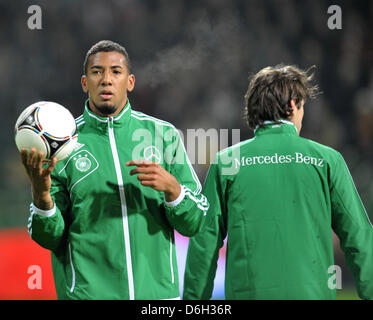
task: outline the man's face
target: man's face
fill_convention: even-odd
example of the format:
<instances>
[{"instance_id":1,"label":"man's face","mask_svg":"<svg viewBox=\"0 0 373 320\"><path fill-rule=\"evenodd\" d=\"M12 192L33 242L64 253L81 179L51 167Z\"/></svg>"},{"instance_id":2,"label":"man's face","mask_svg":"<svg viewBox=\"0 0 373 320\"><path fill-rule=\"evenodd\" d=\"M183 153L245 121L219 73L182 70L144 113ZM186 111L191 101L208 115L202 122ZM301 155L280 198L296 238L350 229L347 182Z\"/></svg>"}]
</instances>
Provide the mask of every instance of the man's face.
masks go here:
<instances>
[{"instance_id":1,"label":"man's face","mask_svg":"<svg viewBox=\"0 0 373 320\"><path fill-rule=\"evenodd\" d=\"M125 57L121 53L113 51L114 52L99 52L90 56L88 62L86 75L83 75L81 81L82 87L84 92L89 94L89 106L93 112L100 116L114 116L120 113L127 101L127 91L132 91L134 87L135 81L134 75L130 74L128 70Z\"/></svg>"}]
</instances>

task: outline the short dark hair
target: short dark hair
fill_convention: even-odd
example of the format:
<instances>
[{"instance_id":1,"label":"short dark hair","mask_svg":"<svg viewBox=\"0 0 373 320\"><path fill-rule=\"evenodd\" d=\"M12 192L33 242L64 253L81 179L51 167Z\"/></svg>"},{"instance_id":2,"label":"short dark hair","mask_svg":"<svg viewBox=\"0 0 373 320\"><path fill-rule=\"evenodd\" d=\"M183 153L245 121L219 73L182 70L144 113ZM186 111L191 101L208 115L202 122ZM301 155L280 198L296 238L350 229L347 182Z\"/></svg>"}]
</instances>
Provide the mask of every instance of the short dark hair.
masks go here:
<instances>
[{"instance_id":1,"label":"short dark hair","mask_svg":"<svg viewBox=\"0 0 373 320\"><path fill-rule=\"evenodd\" d=\"M129 56L125 48L117 43L114 42L109 40L102 40L92 46L88 51L85 58L83 67L83 71L85 75L87 74L87 70L88 62L90 56L99 52L117 52L122 54L125 58L127 67L129 72L131 71L131 66Z\"/></svg>"},{"instance_id":2,"label":"short dark hair","mask_svg":"<svg viewBox=\"0 0 373 320\"><path fill-rule=\"evenodd\" d=\"M314 74L309 75L310 70L316 67L314 66L305 71L295 66L286 66L281 64L274 67L267 67L263 69L256 74L250 77L248 89L245 95L245 118L250 129L254 130L257 126L262 127L266 120L277 122L281 119L289 119L292 114L292 109L290 104L290 100L294 99L298 108L300 108L300 103L303 99L305 103L308 98L314 98L318 93L318 86L310 84Z\"/></svg>"}]
</instances>

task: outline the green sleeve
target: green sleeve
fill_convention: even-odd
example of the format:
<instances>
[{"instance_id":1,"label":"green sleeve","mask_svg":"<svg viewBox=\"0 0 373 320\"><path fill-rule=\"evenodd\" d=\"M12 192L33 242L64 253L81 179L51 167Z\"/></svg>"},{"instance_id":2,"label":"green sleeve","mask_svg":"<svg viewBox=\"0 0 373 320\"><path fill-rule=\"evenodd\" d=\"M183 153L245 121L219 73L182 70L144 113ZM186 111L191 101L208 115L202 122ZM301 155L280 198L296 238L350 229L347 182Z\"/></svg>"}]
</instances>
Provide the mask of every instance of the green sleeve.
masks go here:
<instances>
[{"instance_id":1,"label":"green sleeve","mask_svg":"<svg viewBox=\"0 0 373 320\"><path fill-rule=\"evenodd\" d=\"M166 212L166 216L171 226L182 235L190 237L197 233L201 228L204 222L209 205L206 197L201 192L202 187L198 178L189 160L182 142L179 135L175 130L173 146L169 160L168 170L177 179L183 190L184 197L180 203L175 206L171 206L165 205Z\"/></svg>"},{"instance_id":2,"label":"green sleeve","mask_svg":"<svg viewBox=\"0 0 373 320\"><path fill-rule=\"evenodd\" d=\"M346 164L342 157L339 153L334 172L330 172L332 177L331 186L332 222L332 227L340 239L341 247L345 254L347 264L352 272L357 290L361 299L373 299L373 228L366 211L363 205Z\"/></svg>"},{"instance_id":3,"label":"green sleeve","mask_svg":"<svg viewBox=\"0 0 373 320\"><path fill-rule=\"evenodd\" d=\"M189 243L184 280L184 286L183 299L210 299L212 294L215 275L216 273L219 250L222 246L227 233L227 225L226 190L227 186L225 181L220 173L219 167L215 162L210 166L205 183L203 192L208 199L210 204L209 210L207 214L207 219L203 228L198 234L190 239Z\"/></svg>"},{"instance_id":4,"label":"green sleeve","mask_svg":"<svg viewBox=\"0 0 373 320\"><path fill-rule=\"evenodd\" d=\"M60 177L55 173L57 168L55 168L52 177L51 195L54 202L55 209L55 213L49 216L45 216L38 214L33 211L32 206L30 206L29 228L28 229L30 235L33 240L43 247L50 250L55 250L65 243L67 228L67 224L66 215L69 210L70 204L70 200L64 184L62 177Z\"/></svg>"}]
</instances>

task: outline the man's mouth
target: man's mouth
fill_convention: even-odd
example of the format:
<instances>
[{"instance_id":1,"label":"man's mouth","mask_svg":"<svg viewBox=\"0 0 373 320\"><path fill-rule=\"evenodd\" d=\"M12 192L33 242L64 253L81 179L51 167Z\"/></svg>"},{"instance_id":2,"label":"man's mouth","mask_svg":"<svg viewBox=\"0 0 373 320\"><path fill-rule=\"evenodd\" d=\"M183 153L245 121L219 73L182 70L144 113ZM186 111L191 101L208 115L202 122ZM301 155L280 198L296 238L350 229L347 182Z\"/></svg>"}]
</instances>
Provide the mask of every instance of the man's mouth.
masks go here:
<instances>
[{"instance_id":1,"label":"man's mouth","mask_svg":"<svg viewBox=\"0 0 373 320\"><path fill-rule=\"evenodd\" d=\"M105 100L110 99L111 99L114 94L110 91L103 91L100 93L100 97Z\"/></svg>"}]
</instances>

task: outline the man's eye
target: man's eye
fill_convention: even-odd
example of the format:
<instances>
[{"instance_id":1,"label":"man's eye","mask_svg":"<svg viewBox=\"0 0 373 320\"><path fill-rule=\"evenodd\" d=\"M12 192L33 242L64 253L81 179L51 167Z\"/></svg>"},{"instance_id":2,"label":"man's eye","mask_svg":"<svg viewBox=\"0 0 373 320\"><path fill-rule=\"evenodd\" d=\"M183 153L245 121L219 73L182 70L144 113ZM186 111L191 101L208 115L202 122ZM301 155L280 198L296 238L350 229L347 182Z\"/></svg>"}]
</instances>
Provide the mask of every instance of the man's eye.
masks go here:
<instances>
[{"instance_id":1,"label":"man's eye","mask_svg":"<svg viewBox=\"0 0 373 320\"><path fill-rule=\"evenodd\" d=\"M93 73L91 74L97 74L101 71L95 70L91 72Z\"/></svg>"},{"instance_id":2,"label":"man's eye","mask_svg":"<svg viewBox=\"0 0 373 320\"><path fill-rule=\"evenodd\" d=\"M112 71L115 73L113 74L120 74L121 72L117 70Z\"/></svg>"}]
</instances>

